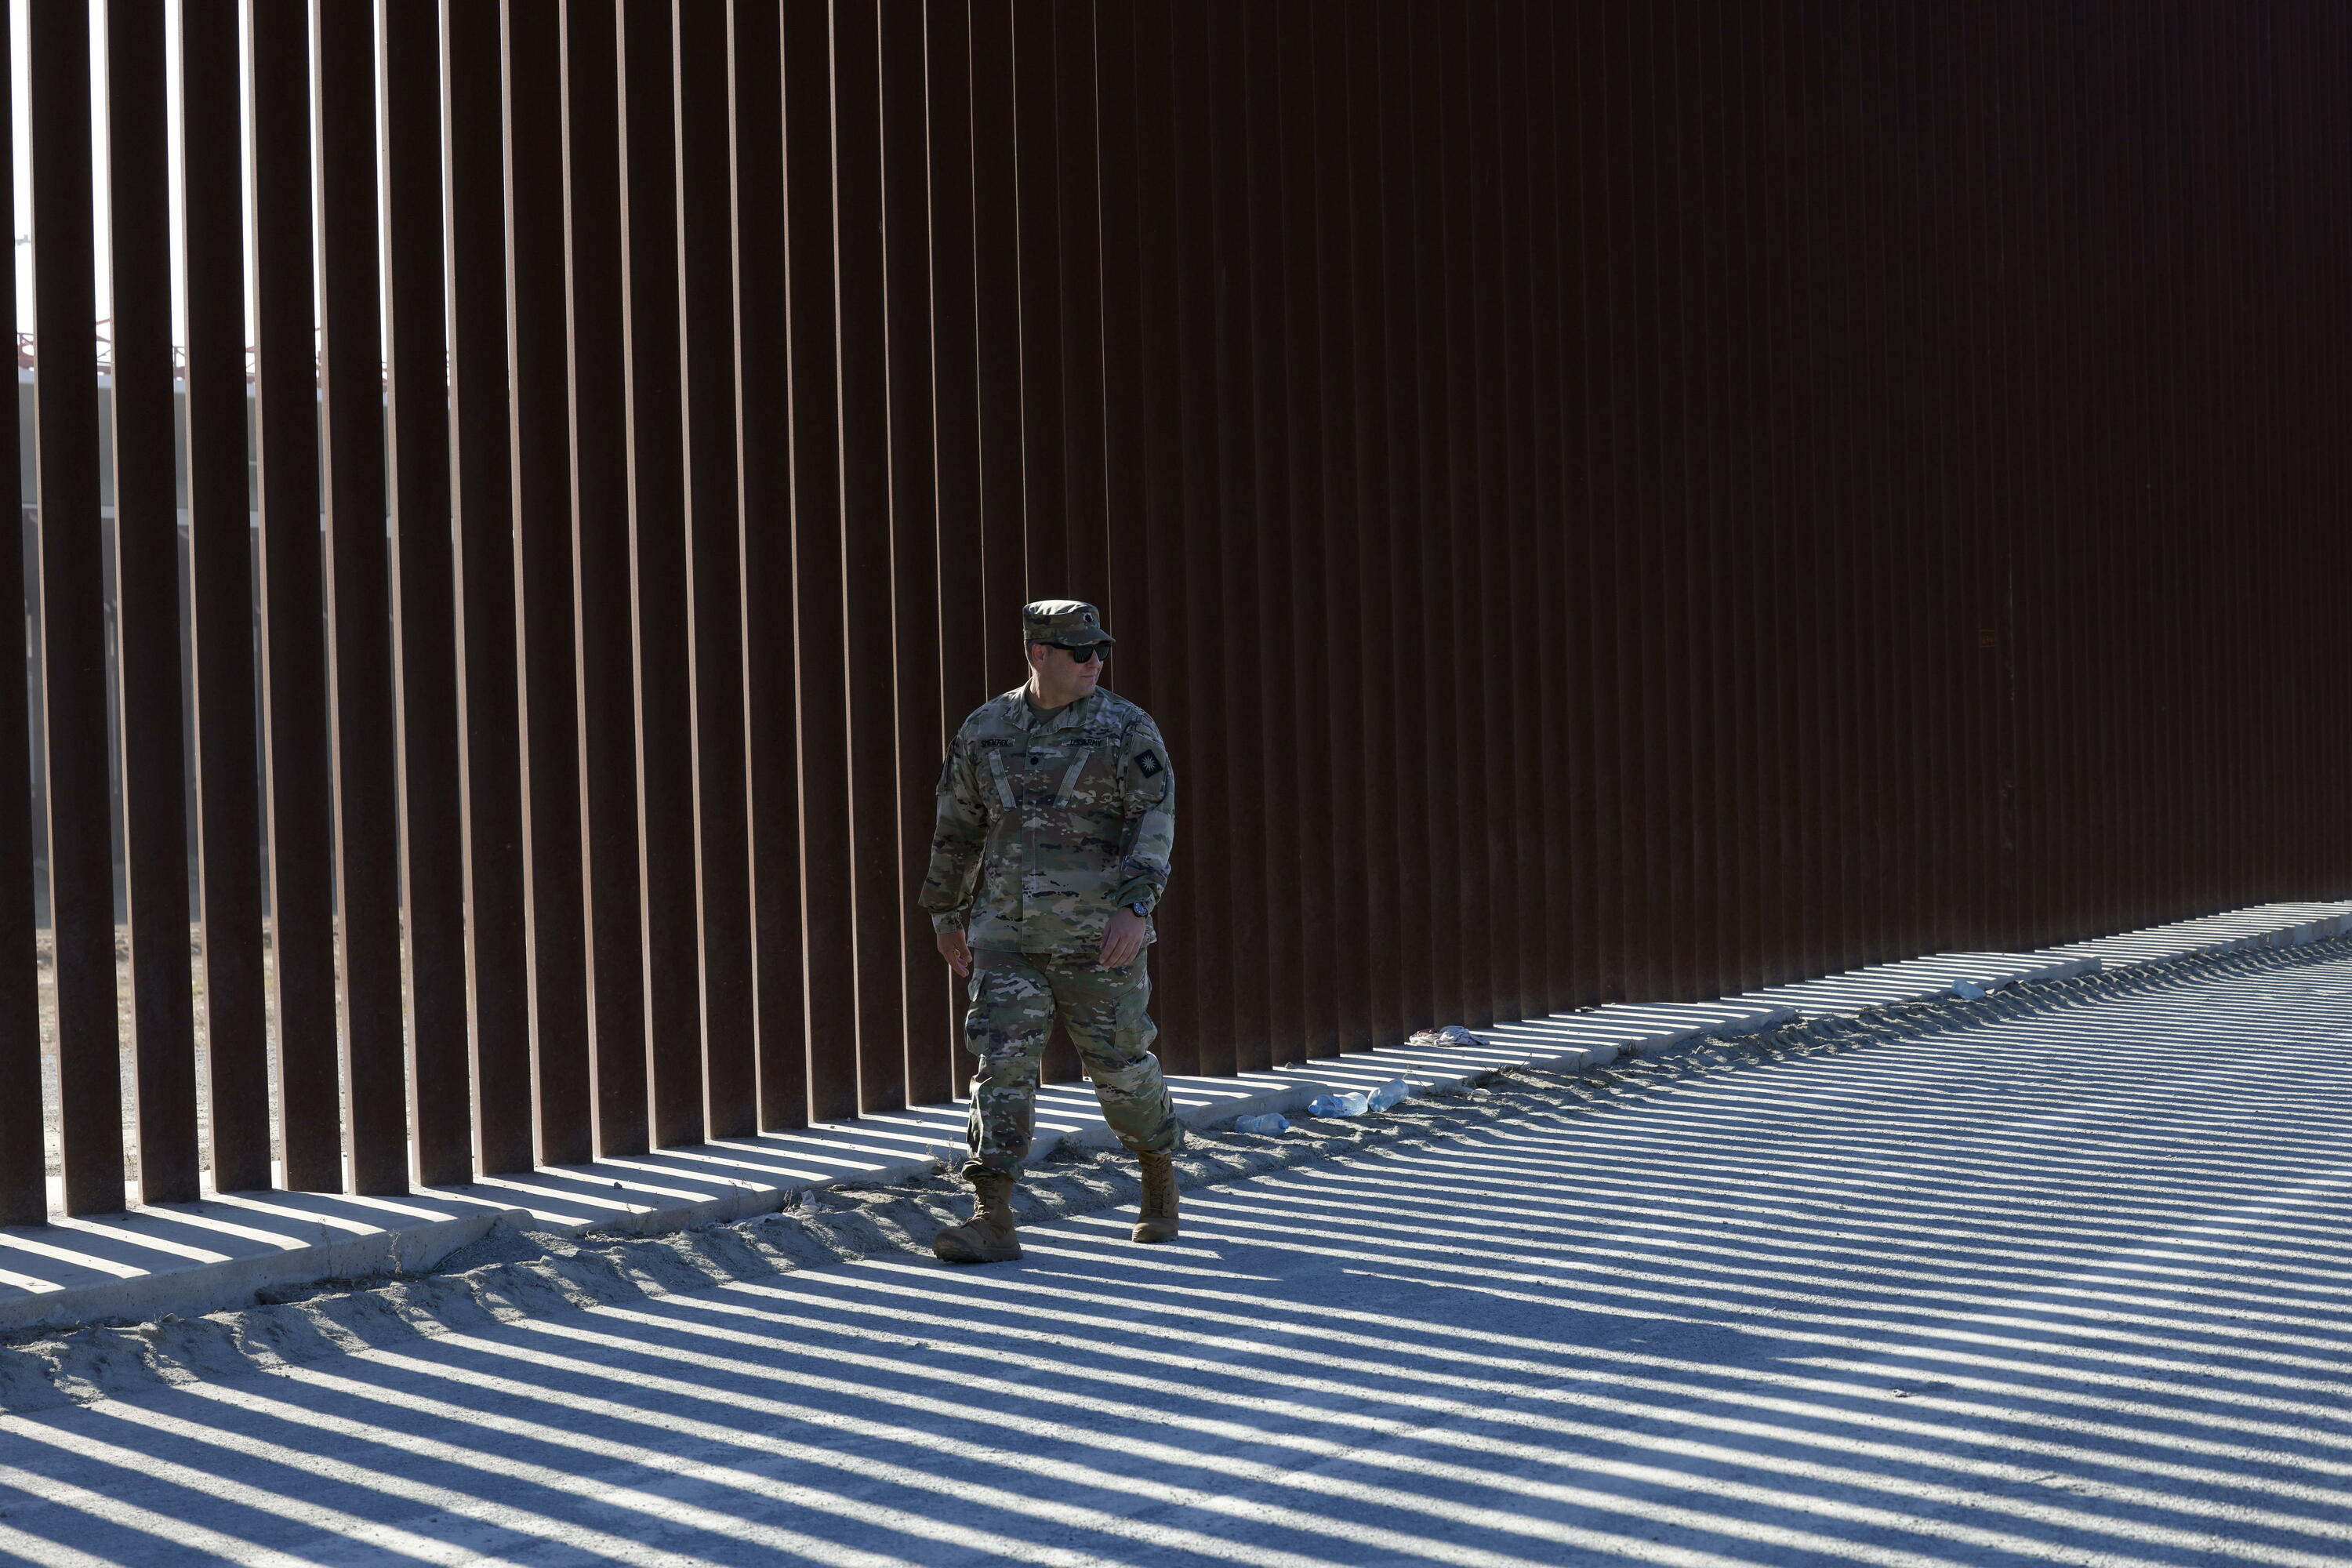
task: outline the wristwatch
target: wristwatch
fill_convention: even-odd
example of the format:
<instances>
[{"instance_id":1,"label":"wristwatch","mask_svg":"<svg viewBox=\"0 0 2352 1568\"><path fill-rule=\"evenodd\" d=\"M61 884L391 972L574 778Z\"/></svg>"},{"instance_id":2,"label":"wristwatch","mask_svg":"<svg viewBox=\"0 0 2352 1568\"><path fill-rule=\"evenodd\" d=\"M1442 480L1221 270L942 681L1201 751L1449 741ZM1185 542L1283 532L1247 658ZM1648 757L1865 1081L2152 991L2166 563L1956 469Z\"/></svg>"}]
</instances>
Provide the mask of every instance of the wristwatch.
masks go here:
<instances>
[{"instance_id":1,"label":"wristwatch","mask_svg":"<svg viewBox=\"0 0 2352 1568\"><path fill-rule=\"evenodd\" d=\"M1140 918L1148 919L1150 915L1150 906L1142 902L1139 901L1129 904L1129 909Z\"/></svg>"}]
</instances>

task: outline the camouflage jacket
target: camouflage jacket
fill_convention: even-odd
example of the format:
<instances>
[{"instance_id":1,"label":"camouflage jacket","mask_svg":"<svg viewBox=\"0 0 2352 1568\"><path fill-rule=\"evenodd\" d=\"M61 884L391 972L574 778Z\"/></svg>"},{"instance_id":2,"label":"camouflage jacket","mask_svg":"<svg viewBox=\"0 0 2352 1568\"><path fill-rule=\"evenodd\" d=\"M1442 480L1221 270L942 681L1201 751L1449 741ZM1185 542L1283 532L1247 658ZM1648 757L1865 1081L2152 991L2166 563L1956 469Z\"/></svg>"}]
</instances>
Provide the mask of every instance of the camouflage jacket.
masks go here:
<instances>
[{"instance_id":1,"label":"camouflage jacket","mask_svg":"<svg viewBox=\"0 0 2352 1568\"><path fill-rule=\"evenodd\" d=\"M1165 745L1150 716L1133 703L1100 689L1046 719L1036 719L1018 689L986 702L964 721L950 747L938 787L936 826L929 872L919 900L940 933L964 929L972 947L1034 952L1082 952L1100 942L1112 911L1130 903L1156 904L1168 880L1173 834L1174 790Z\"/></svg>"}]
</instances>

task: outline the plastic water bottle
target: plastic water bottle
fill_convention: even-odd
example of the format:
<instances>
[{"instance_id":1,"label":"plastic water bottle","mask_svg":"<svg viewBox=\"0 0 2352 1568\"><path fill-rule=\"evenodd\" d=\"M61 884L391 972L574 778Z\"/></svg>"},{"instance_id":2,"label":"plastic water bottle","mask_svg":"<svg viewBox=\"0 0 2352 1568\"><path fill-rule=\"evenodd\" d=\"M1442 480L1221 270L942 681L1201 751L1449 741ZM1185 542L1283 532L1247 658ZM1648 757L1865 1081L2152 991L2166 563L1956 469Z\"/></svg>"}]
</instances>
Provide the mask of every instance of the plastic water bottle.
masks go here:
<instances>
[{"instance_id":1,"label":"plastic water bottle","mask_svg":"<svg viewBox=\"0 0 2352 1568\"><path fill-rule=\"evenodd\" d=\"M1277 1113L1265 1113L1240 1117L1234 1125L1236 1131L1247 1134L1276 1135L1286 1131L1290 1124L1286 1118Z\"/></svg>"},{"instance_id":2,"label":"plastic water bottle","mask_svg":"<svg viewBox=\"0 0 2352 1568\"><path fill-rule=\"evenodd\" d=\"M1412 1090L1406 1081L1400 1078L1392 1079L1371 1091L1368 1098L1368 1109L1376 1111L1385 1111L1410 1097Z\"/></svg>"},{"instance_id":3,"label":"plastic water bottle","mask_svg":"<svg viewBox=\"0 0 2352 1568\"><path fill-rule=\"evenodd\" d=\"M1366 1111L1370 1096L1365 1090L1318 1096L1311 1101L1308 1108L1310 1114L1317 1117L1348 1117L1360 1115Z\"/></svg>"},{"instance_id":4,"label":"plastic water bottle","mask_svg":"<svg viewBox=\"0 0 2352 1568\"><path fill-rule=\"evenodd\" d=\"M1982 986L1966 977L1954 981L1950 987L1951 994L1958 998L1971 1001L1984 998L1987 993Z\"/></svg>"}]
</instances>

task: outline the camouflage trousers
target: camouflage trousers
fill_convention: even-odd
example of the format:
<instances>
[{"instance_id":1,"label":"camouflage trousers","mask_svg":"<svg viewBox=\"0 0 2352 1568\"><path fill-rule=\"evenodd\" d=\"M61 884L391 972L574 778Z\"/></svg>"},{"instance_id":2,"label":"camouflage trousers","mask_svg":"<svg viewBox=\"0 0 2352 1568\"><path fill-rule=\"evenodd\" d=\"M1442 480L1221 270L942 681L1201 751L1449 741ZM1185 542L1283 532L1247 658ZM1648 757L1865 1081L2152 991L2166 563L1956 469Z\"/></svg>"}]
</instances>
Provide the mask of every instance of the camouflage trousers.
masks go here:
<instances>
[{"instance_id":1,"label":"camouflage trousers","mask_svg":"<svg viewBox=\"0 0 2352 1568\"><path fill-rule=\"evenodd\" d=\"M1150 1048L1157 1032L1146 1011L1150 991L1146 952L1118 970L1103 968L1093 955L975 950L969 986L971 1004L964 1026L967 1047L980 1060L971 1083L966 1175L982 1168L1017 1173L1030 1151L1043 1053L1057 1013L1085 1065L1109 1127L1130 1152L1167 1152L1178 1146L1182 1135L1157 1059Z\"/></svg>"}]
</instances>

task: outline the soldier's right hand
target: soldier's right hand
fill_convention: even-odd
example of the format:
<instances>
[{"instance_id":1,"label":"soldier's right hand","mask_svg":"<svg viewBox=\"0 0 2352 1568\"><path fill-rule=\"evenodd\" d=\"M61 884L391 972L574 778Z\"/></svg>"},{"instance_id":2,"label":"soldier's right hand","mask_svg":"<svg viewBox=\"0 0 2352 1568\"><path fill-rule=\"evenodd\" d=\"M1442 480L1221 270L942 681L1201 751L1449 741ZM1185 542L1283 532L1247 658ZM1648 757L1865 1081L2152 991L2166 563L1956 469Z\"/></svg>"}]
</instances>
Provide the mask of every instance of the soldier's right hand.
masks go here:
<instances>
[{"instance_id":1,"label":"soldier's right hand","mask_svg":"<svg viewBox=\"0 0 2352 1568\"><path fill-rule=\"evenodd\" d=\"M936 934L936 944L941 956L960 975L969 977L971 971L971 952L965 932L961 930Z\"/></svg>"}]
</instances>

